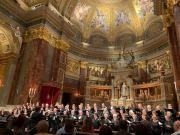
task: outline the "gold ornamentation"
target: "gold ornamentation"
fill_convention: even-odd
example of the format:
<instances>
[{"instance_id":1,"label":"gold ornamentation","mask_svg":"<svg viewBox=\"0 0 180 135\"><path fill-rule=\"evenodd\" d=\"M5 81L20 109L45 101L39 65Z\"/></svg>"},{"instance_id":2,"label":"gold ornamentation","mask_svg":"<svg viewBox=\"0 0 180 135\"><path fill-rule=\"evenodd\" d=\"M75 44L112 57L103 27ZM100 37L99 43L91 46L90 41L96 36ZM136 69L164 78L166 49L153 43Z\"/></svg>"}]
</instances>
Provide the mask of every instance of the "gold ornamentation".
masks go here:
<instances>
[{"instance_id":1,"label":"gold ornamentation","mask_svg":"<svg viewBox=\"0 0 180 135\"><path fill-rule=\"evenodd\" d=\"M69 47L70 47L66 41L63 41L65 40L58 37L52 32L45 27L41 27L43 26L36 28L31 28L25 32L24 39L25 42L29 42L35 39L42 39L46 41L52 46L56 48L60 49L66 52L68 51Z\"/></svg>"},{"instance_id":2,"label":"gold ornamentation","mask_svg":"<svg viewBox=\"0 0 180 135\"><path fill-rule=\"evenodd\" d=\"M81 68L87 68L87 66L88 62L82 61L81 62L81 66L80 64Z\"/></svg>"},{"instance_id":3,"label":"gold ornamentation","mask_svg":"<svg viewBox=\"0 0 180 135\"><path fill-rule=\"evenodd\" d=\"M177 0L167 0L166 7L166 9L164 11L164 15L163 16L164 20L164 24L166 28L170 26L171 26L171 25L174 21L173 9L175 4L177 3Z\"/></svg>"},{"instance_id":4,"label":"gold ornamentation","mask_svg":"<svg viewBox=\"0 0 180 135\"><path fill-rule=\"evenodd\" d=\"M67 59L67 67L66 74L68 74L70 76L79 77L80 71L80 64L78 60L73 59L69 57Z\"/></svg>"}]
</instances>

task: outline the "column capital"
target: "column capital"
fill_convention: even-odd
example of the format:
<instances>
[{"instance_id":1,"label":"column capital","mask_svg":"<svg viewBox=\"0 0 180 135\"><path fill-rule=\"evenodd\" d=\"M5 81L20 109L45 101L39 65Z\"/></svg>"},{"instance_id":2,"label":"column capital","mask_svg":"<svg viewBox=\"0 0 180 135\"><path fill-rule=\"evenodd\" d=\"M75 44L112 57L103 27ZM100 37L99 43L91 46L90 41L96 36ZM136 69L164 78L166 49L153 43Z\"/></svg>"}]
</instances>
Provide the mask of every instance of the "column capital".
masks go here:
<instances>
[{"instance_id":1,"label":"column capital","mask_svg":"<svg viewBox=\"0 0 180 135\"><path fill-rule=\"evenodd\" d=\"M166 7L164 10L163 17L164 25L166 28L170 26L171 26L172 23L174 23L174 18L173 11L174 13L173 9L174 11L174 6L180 2L179 0L167 0Z\"/></svg>"},{"instance_id":2,"label":"column capital","mask_svg":"<svg viewBox=\"0 0 180 135\"><path fill-rule=\"evenodd\" d=\"M35 39L42 39L46 41L52 46L56 48L60 49L66 52L67 52L70 46L68 44L65 40L60 37L59 37L56 35L46 27L44 26L39 26L41 27L30 28L25 32L24 37L24 42L29 42Z\"/></svg>"},{"instance_id":3,"label":"column capital","mask_svg":"<svg viewBox=\"0 0 180 135\"><path fill-rule=\"evenodd\" d=\"M88 63L89 62L83 61L80 62L80 67L82 68L86 68Z\"/></svg>"}]
</instances>

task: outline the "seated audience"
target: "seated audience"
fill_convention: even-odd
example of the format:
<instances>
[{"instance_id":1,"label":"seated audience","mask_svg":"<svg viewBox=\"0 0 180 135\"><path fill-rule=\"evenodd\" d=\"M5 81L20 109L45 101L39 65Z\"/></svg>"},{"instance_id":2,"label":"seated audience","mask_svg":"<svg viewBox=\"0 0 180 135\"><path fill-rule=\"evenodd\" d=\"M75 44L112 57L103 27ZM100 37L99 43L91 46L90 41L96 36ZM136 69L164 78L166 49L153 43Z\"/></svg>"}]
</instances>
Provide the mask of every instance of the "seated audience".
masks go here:
<instances>
[{"instance_id":1,"label":"seated audience","mask_svg":"<svg viewBox=\"0 0 180 135\"><path fill-rule=\"evenodd\" d=\"M20 115L18 116L16 120L15 119L13 124L14 130L14 135L26 135L25 130L27 121L26 117L24 113L24 111L21 111Z\"/></svg>"},{"instance_id":2,"label":"seated audience","mask_svg":"<svg viewBox=\"0 0 180 135\"><path fill-rule=\"evenodd\" d=\"M72 135L74 131L74 127L73 122L71 119L66 119L65 122L64 126L57 131L56 135Z\"/></svg>"},{"instance_id":3,"label":"seated audience","mask_svg":"<svg viewBox=\"0 0 180 135\"><path fill-rule=\"evenodd\" d=\"M112 135L113 133L112 134L112 129L108 126L106 125L102 125L104 126L101 126L99 133L99 135Z\"/></svg>"},{"instance_id":4,"label":"seated audience","mask_svg":"<svg viewBox=\"0 0 180 135\"><path fill-rule=\"evenodd\" d=\"M93 133L94 131L92 120L90 117L85 117L87 118L83 121L83 125L81 131L86 132Z\"/></svg>"},{"instance_id":5,"label":"seated audience","mask_svg":"<svg viewBox=\"0 0 180 135\"><path fill-rule=\"evenodd\" d=\"M130 135L127 130L128 130L128 122L126 120L122 120L119 122L119 126L120 130L116 135Z\"/></svg>"},{"instance_id":6,"label":"seated audience","mask_svg":"<svg viewBox=\"0 0 180 135\"><path fill-rule=\"evenodd\" d=\"M52 135L48 133L48 131L49 125L47 121L43 120L41 122L40 120L36 126L37 132L38 133L34 135Z\"/></svg>"},{"instance_id":7,"label":"seated audience","mask_svg":"<svg viewBox=\"0 0 180 135\"><path fill-rule=\"evenodd\" d=\"M178 120L174 122L174 128L175 132L171 135L180 135L180 120Z\"/></svg>"},{"instance_id":8,"label":"seated audience","mask_svg":"<svg viewBox=\"0 0 180 135\"><path fill-rule=\"evenodd\" d=\"M14 135L12 131L11 130L7 128L7 121L5 120L0 120L0 135Z\"/></svg>"}]
</instances>

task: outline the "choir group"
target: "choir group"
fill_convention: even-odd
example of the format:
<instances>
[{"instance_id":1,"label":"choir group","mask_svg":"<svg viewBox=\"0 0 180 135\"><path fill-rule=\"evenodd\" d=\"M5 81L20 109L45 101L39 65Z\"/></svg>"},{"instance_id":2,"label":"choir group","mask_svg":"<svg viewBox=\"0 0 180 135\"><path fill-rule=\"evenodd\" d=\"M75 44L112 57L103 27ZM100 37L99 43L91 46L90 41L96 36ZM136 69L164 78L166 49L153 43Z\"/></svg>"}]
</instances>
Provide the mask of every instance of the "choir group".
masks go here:
<instances>
[{"instance_id":1,"label":"choir group","mask_svg":"<svg viewBox=\"0 0 180 135\"><path fill-rule=\"evenodd\" d=\"M163 108L159 105L154 108L150 105L143 106L142 104L132 107L126 107L122 106L116 107L111 106L107 107L103 102L101 106L98 106L95 102L91 107L90 103L85 105L82 103L77 106L74 104L70 106L69 104L65 105L61 104L52 105L46 104L31 104L27 103L27 104L17 106L12 109L12 111L0 111L0 135L2 129L10 129L16 135L32 135L37 134L38 130L38 126L43 127L43 123L48 125L44 127L49 133L58 135L63 134L74 134L75 132L79 132L85 134L87 133L107 135L114 134L124 135L128 134L145 135L149 134L152 135L178 135L180 132L180 112L174 110L171 104L168 104L167 108ZM3 124L7 126L2 127Z\"/></svg>"}]
</instances>

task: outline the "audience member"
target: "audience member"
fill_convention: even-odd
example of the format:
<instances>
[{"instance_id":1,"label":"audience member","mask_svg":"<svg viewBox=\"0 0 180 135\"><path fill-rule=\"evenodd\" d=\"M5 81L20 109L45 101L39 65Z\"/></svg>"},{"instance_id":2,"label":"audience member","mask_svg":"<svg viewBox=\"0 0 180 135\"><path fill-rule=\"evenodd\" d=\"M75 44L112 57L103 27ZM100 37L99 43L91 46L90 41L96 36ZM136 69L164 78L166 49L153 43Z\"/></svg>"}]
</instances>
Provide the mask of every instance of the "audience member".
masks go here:
<instances>
[{"instance_id":1,"label":"audience member","mask_svg":"<svg viewBox=\"0 0 180 135\"><path fill-rule=\"evenodd\" d=\"M63 134L66 135L64 134L68 135L72 135L74 131L74 127L73 122L71 119L66 119L65 122L64 126L57 131L56 135L61 135Z\"/></svg>"},{"instance_id":2,"label":"audience member","mask_svg":"<svg viewBox=\"0 0 180 135\"><path fill-rule=\"evenodd\" d=\"M178 121L175 121L173 126L175 131L172 135L180 135L180 120L176 120Z\"/></svg>"},{"instance_id":3,"label":"audience member","mask_svg":"<svg viewBox=\"0 0 180 135\"><path fill-rule=\"evenodd\" d=\"M48 133L49 131L48 132L49 127L48 122L44 120L41 120L41 122L40 120L36 126L37 132L38 133L34 135L52 135Z\"/></svg>"},{"instance_id":4,"label":"audience member","mask_svg":"<svg viewBox=\"0 0 180 135\"><path fill-rule=\"evenodd\" d=\"M112 135L112 133L113 135L112 130L109 126L105 125L103 126L101 126L99 133L99 135Z\"/></svg>"}]
</instances>

